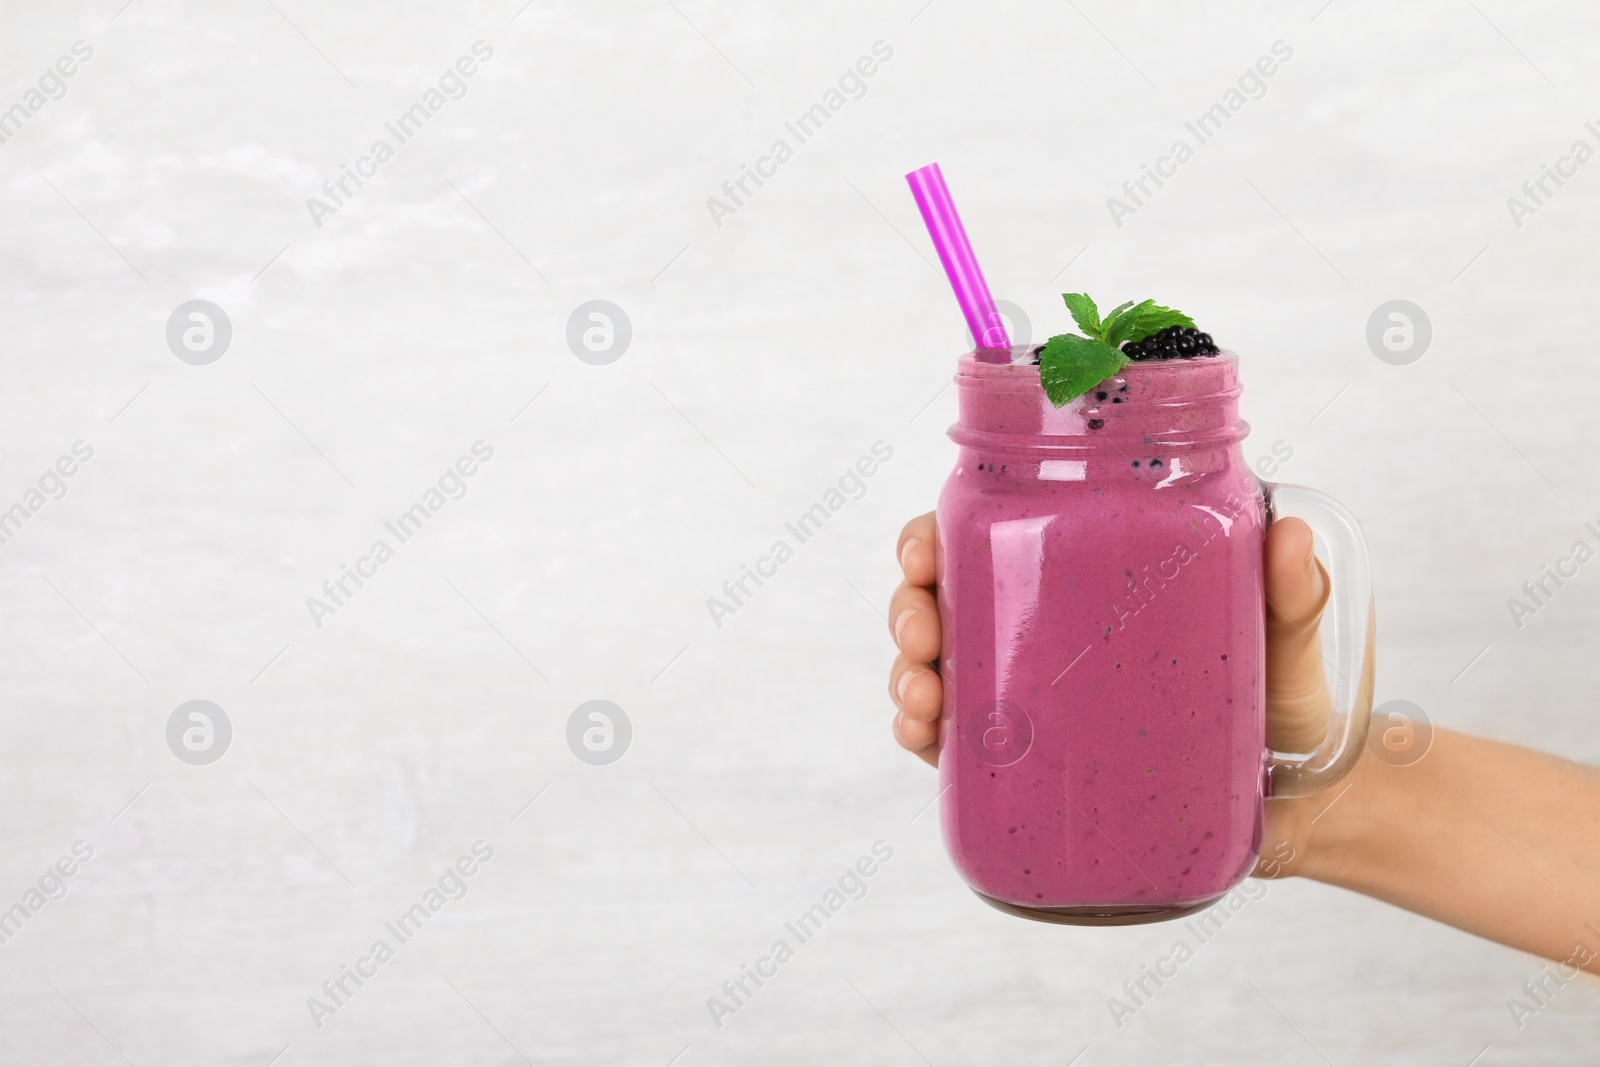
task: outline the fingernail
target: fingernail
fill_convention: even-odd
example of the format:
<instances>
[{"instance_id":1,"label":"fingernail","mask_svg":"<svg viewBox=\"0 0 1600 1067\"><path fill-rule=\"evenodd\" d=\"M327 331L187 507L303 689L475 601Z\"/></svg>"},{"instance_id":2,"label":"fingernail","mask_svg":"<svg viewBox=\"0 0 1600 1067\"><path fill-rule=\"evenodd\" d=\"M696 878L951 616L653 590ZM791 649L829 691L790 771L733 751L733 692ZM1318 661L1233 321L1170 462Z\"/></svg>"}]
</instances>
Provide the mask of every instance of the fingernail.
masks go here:
<instances>
[{"instance_id":1,"label":"fingernail","mask_svg":"<svg viewBox=\"0 0 1600 1067\"><path fill-rule=\"evenodd\" d=\"M906 569L908 556L913 549L921 543L921 538L910 538L902 545L899 556L899 561L903 571Z\"/></svg>"},{"instance_id":2,"label":"fingernail","mask_svg":"<svg viewBox=\"0 0 1600 1067\"><path fill-rule=\"evenodd\" d=\"M906 608L899 613L895 619L893 625L893 631L897 642L903 640L903 631L912 616L916 613L916 609Z\"/></svg>"},{"instance_id":3,"label":"fingernail","mask_svg":"<svg viewBox=\"0 0 1600 1067\"><path fill-rule=\"evenodd\" d=\"M903 704L905 699L905 695L913 675L922 673L920 671L908 669L902 673L896 684L896 695L899 701Z\"/></svg>"}]
</instances>

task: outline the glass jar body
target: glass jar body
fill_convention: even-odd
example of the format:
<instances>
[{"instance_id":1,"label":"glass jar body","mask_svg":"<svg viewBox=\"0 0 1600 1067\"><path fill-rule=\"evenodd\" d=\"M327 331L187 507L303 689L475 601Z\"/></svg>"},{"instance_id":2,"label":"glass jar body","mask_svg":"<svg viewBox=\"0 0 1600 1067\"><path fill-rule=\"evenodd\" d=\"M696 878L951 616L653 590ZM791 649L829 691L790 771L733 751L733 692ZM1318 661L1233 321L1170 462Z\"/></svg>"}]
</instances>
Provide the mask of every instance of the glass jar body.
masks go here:
<instances>
[{"instance_id":1,"label":"glass jar body","mask_svg":"<svg viewBox=\"0 0 1600 1067\"><path fill-rule=\"evenodd\" d=\"M939 499L939 585L945 693L941 756L942 813L946 845L966 882L985 899L1007 910L1061 922L1132 922L1171 917L1210 903L1250 873L1260 845L1265 761L1262 550L1267 515L1263 490L1242 460L1236 362L1227 357L1130 367L1080 402L1055 410L1045 400L1033 367L962 361L958 462Z\"/></svg>"}]
</instances>

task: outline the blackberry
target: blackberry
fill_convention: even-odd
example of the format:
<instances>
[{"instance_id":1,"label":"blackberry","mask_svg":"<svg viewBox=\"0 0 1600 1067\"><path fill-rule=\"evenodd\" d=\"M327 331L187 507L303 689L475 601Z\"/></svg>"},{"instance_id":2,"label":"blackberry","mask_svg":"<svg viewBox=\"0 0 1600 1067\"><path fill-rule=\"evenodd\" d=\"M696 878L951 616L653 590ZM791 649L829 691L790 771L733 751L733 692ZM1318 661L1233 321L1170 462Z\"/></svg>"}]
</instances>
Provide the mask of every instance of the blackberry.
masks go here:
<instances>
[{"instance_id":1,"label":"blackberry","mask_svg":"<svg viewBox=\"0 0 1600 1067\"><path fill-rule=\"evenodd\" d=\"M1141 341L1125 345L1121 351L1132 360L1139 361L1216 356L1219 350L1210 335L1195 329L1175 325L1162 330Z\"/></svg>"}]
</instances>

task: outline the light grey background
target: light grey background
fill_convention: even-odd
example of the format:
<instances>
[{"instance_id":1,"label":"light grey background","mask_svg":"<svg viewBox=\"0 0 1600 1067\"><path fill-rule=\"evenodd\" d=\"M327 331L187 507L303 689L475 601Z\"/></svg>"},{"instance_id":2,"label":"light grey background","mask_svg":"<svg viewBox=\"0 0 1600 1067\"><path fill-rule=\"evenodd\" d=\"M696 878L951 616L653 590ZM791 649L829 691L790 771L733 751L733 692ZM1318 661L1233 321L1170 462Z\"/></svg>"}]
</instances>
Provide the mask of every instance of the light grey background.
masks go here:
<instances>
[{"instance_id":1,"label":"light grey background","mask_svg":"<svg viewBox=\"0 0 1600 1067\"><path fill-rule=\"evenodd\" d=\"M1090 931L1026 924L981 906L946 862L932 810L935 775L890 740L885 609L900 523L930 507L952 460L949 376L964 333L901 176L940 161L998 295L1027 309L1039 337L1067 328L1064 289L1182 306L1246 361L1251 459L1281 440L1294 450L1280 477L1331 491L1363 517L1374 557L1381 644L1378 697L1414 699L1438 722L1594 761L1600 573L1588 568L1518 632L1505 601L1599 519L1593 295L1600 161L1518 229L1505 202L1598 119L1600 13L1576 2L981 4L960 0L741 5L705 0L438 4L103 1L3 8L0 108L13 103L80 38L95 56L0 152L0 509L81 438L95 456L0 552L5 746L0 765L0 909L81 839L95 858L0 951L0 1060L13 1064L403 1064L1060 1063L1197 1063L1548 1064L1576 1062L1600 1034L1593 983L1573 983L1519 1033L1505 1004L1541 961L1313 883L1273 884L1119 1031L1105 1002L1180 935L1172 926ZM879 839L895 853L855 901L720 1030L705 1003ZM480 438L495 450L468 488L319 629L305 602ZM304 203L480 38L495 56L349 204L316 228ZM715 627L704 605L879 439L894 458L747 606ZM320 1030L305 1004L481 838L495 853L451 903ZM1137 215L1114 227L1105 203L1281 39L1294 57ZM894 57L735 217L716 227L705 203L881 39ZM633 322L632 348L609 367L581 363L564 344L568 314L595 297L621 304ZM609 767L582 764L565 745L567 716L589 699L613 700L631 716L632 750ZM212 766L187 766L165 746L167 717L189 699L215 700L232 719L232 749ZM1411 367L1380 363L1364 342L1370 311L1398 297L1428 310L1433 348ZM180 363L163 339L168 314L194 297L227 309L233 346L209 367Z\"/></svg>"}]
</instances>

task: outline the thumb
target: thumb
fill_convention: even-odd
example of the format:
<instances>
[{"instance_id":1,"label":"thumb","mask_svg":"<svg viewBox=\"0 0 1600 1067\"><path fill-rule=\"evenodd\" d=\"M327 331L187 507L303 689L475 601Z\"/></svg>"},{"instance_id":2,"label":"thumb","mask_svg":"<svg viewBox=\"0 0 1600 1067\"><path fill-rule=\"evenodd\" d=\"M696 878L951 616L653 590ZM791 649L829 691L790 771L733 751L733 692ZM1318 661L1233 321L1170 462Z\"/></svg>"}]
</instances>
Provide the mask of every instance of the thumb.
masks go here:
<instances>
[{"instance_id":1,"label":"thumb","mask_svg":"<svg viewBox=\"0 0 1600 1067\"><path fill-rule=\"evenodd\" d=\"M1331 715L1331 700L1324 673L1318 625L1329 594L1329 581L1314 554L1311 529L1299 518L1285 518L1274 523L1267 531L1264 564L1266 587L1266 689L1268 747L1287 752L1309 752L1316 748L1326 735Z\"/></svg>"}]
</instances>

